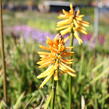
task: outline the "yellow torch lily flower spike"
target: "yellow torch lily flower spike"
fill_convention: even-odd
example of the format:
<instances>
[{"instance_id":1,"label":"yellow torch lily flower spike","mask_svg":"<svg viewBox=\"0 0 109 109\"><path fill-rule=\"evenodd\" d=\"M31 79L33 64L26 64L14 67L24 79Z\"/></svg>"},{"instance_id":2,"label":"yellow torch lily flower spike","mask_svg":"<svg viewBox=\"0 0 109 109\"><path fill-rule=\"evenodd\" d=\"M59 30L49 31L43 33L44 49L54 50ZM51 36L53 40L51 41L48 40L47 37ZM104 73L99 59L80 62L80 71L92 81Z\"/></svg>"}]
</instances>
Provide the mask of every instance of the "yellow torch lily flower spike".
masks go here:
<instances>
[{"instance_id":1,"label":"yellow torch lily flower spike","mask_svg":"<svg viewBox=\"0 0 109 109\"><path fill-rule=\"evenodd\" d=\"M73 33L75 38L78 40L79 44L83 43L81 42L83 41L79 38L78 33L80 32L84 34L87 34L85 26L86 27L90 24L88 22L84 21L83 20L83 16L85 15L80 15L80 12L78 8L78 10L74 10L72 4L70 4L70 10L69 11L65 11L63 8L63 14L60 14L58 18L63 20L61 22L60 20L57 24L57 30L60 31L61 34L64 35L68 33L74 32Z\"/></svg>"},{"instance_id":2,"label":"yellow torch lily flower spike","mask_svg":"<svg viewBox=\"0 0 109 109\"><path fill-rule=\"evenodd\" d=\"M48 36L48 38L46 42L48 45L48 47L41 45L40 44L40 48L41 48L47 51L48 52L38 52L41 58L39 62L37 63L40 65L39 68L48 67L44 72L37 76L38 79L42 78L46 78L45 79L40 86L41 89L46 83L46 82L52 78L55 80L58 80L58 78L60 74L64 74L66 73L72 76L73 77L77 76L76 75L75 72L71 67L70 69L69 65L72 64L72 59L67 59L65 58L71 56L75 53L71 52L70 53L70 49L72 49L72 47L65 47L65 43L68 39L70 37L68 37L64 39L62 36L63 35L58 35L60 34L56 35L54 39L52 41Z\"/></svg>"}]
</instances>

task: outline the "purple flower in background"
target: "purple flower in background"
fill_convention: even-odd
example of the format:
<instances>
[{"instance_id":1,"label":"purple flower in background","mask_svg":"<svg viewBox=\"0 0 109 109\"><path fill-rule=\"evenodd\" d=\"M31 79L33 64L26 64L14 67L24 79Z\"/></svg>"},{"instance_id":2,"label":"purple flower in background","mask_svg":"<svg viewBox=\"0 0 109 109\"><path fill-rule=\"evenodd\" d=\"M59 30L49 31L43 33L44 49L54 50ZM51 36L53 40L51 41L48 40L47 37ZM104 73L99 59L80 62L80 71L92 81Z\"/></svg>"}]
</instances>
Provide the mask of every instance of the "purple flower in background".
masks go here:
<instances>
[{"instance_id":1,"label":"purple flower in background","mask_svg":"<svg viewBox=\"0 0 109 109\"><path fill-rule=\"evenodd\" d=\"M46 39L47 36L51 38L53 38L54 35L50 34L49 32L45 32L38 29L35 29L25 25L20 25L22 26L15 26L13 27L9 30L11 34L12 33L17 37L23 37L26 41L27 39L27 41L31 39L39 42L40 43L45 43Z\"/></svg>"},{"instance_id":2,"label":"purple flower in background","mask_svg":"<svg viewBox=\"0 0 109 109\"><path fill-rule=\"evenodd\" d=\"M31 39L35 41L38 41L40 43L45 43L46 39L47 36L51 38L51 39L55 36L49 33L50 32L45 32L38 29L36 29L26 25L18 25L20 26L9 27L5 28L5 35L8 35L9 37L9 33L10 34L15 37L18 38L18 37L22 37L27 41L29 41ZM98 42L98 44L99 44L103 45L105 41L105 40L104 36L98 36L98 38L93 38L93 35L91 34L86 34L88 35L83 35L82 38L82 40L85 42L83 43L92 48L93 48L95 47L97 43L95 43ZM77 44L77 40L75 39L74 38L74 42L75 46ZM63 37L67 37L70 35L68 34ZM69 41L66 43L69 44Z\"/></svg>"}]
</instances>

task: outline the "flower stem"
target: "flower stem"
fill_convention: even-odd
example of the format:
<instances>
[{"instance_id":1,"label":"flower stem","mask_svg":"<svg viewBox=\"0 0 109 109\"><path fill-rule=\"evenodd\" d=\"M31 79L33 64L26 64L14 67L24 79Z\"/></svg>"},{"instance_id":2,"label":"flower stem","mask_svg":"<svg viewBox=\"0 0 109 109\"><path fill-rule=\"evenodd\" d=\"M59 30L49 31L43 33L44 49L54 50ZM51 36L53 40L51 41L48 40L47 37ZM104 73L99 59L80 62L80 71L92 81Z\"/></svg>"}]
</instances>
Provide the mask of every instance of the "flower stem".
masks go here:
<instances>
[{"instance_id":1,"label":"flower stem","mask_svg":"<svg viewBox=\"0 0 109 109\"><path fill-rule=\"evenodd\" d=\"M3 85L4 99L4 100L7 105L7 84L6 77L7 79L6 70L6 66L5 57L4 44L4 39L3 26L3 15L2 11L3 13L2 6L2 0L0 0L0 30L1 44L1 49L2 59L3 73L3 79L4 77L3 81Z\"/></svg>"},{"instance_id":2,"label":"flower stem","mask_svg":"<svg viewBox=\"0 0 109 109\"><path fill-rule=\"evenodd\" d=\"M56 94L56 87L58 82L54 80L54 76L53 78L53 82L52 89L52 96L51 109L54 109L55 100ZM59 78L59 61L58 59L58 63L57 74ZM54 73L55 73L55 72L54 71Z\"/></svg>"},{"instance_id":3,"label":"flower stem","mask_svg":"<svg viewBox=\"0 0 109 109\"><path fill-rule=\"evenodd\" d=\"M69 76L69 100L68 109L72 109L72 104L71 106L72 102L72 78L73 77ZM71 35L71 39L70 46L73 46L74 37L73 32L72 30ZM73 50L74 49L71 49L71 53ZM72 56L71 57L72 59ZM72 68L72 65L71 66Z\"/></svg>"},{"instance_id":4,"label":"flower stem","mask_svg":"<svg viewBox=\"0 0 109 109\"><path fill-rule=\"evenodd\" d=\"M54 80L54 79L53 77L53 82L52 91L52 100L51 105L51 109L54 109L55 99L56 93L56 89L57 81Z\"/></svg>"}]
</instances>

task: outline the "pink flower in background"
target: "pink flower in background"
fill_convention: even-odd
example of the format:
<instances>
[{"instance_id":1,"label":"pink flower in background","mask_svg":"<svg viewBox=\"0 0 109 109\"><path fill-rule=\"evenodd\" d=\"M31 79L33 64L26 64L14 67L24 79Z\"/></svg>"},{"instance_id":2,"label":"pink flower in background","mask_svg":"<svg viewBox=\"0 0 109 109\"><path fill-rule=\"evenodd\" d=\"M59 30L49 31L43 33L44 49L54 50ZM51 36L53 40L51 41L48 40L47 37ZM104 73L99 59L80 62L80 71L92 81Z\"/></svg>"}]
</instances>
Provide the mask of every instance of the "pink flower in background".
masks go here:
<instances>
[{"instance_id":1,"label":"pink flower in background","mask_svg":"<svg viewBox=\"0 0 109 109\"><path fill-rule=\"evenodd\" d=\"M92 36L92 34L86 34L88 35L83 35L82 38L83 41L87 41L91 40Z\"/></svg>"},{"instance_id":2,"label":"pink flower in background","mask_svg":"<svg viewBox=\"0 0 109 109\"><path fill-rule=\"evenodd\" d=\"M105 37L103 36L99 36L98 38L99 44L103 45L105 42Z\"/></svg>"},{"instance_id":3,"label":"pink flower in background","mask_svg":"<svg viewBox=\"0 0 109 109\"><path fill-rule=\"evenodd\" d=\"M105 37L101 35L100 35L96 38L94 38L92 42L96 43L97 41L98 43L103 45L105 41ZM86 34L88 35L84 35L83 34L82 39L85 43L88 43L93 37L93 35L91 34Z\"/></svg>"}]
</instances>

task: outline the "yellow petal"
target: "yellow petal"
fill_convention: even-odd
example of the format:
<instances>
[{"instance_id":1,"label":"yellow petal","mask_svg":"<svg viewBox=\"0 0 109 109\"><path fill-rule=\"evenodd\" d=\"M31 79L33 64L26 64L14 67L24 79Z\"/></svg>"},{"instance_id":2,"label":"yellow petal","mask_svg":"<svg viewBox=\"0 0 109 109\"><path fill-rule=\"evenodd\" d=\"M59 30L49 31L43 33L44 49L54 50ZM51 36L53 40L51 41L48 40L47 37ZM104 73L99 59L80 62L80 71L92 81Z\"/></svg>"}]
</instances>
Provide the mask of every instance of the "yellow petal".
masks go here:
<instances>
[{"instance_id":1,"label":"yellow petal","mask_svg":"<svg viewBox=\"0 0 109 109\"><path fill-rule=\"evenodd\" d=\"M71 72L74 73L76 71L74 70L68 66L61 62L62 67L63 66Z\"/></svg>"},{"instance_id":2,"label":"yellow petal","mask_svg":"<svg viewBox=\"0 0 109 109\"><path fill-rule=\"evenodd\" d=\"M60 19L64 19L68 18L64 15L62 14L57 17Z\"/></svg>"},{"instance_id":3,"label":"yellow petal","mask_svg":"<svg viewBox=\"0 0 109 109\"><path fill-rule=\"evenodd\" d=\"M68 70L60 64L60 65L59 69L63 72L65 73L69 71Z\"/></svg>"},{"instance_id":4,"label":"yellow petal","mask_svg":"<svg viewBox=\"0 0 109 109\"><path fill-rule=\"evenodd\" d=\"M56 30L61 30L69 27L71 25L67 25L65 26L64 26L56 28Z\"/></svg>"},{"instance_id":5,"label":"yellow petal","mask_svg":"<svg viewBox=\"0 0 109 109\"><path fill-rule=\"evenodd\" d=\"M47 60L47 62L43 64L40 66L38 67L41 68L45 67L53 63L53 61L49 61L49 63Z\"/></svg>"},{"instance_id":6,"label":"yellow petal","mask_svg":"<svg viewBox=\"0 0 109 109\"><path fill-rule=\"evenodd\" d=\"M64 39L64 43L66 43L68 41L69 37L69 36L65 38Z\"/></svg>"},{"instance_id":7,"label":"yellow petal","mask_svg":"<svg viewBox=\"0 0 109 109\"><path fill-rule=\"evenodd\" d=\"M51 53L45 52L38 52L38 54L43 55L49 55Z\"/></svg>"},{"instance_id":8,"label":"yellow petal","mask_svg":"<svg viewBox=\"0 0 109 109\"><path fill-rule=\"evenodd\" d=\"M73 7L72 3L70 3L70 4L70 8L72 11Z\"/></svg>"},{"instance_id":9,"label":"yellow petal","mask_svg":"<svg viewBox=\"0 0 109 109\"><path fill-rule=\"evenodd\" d=\"M51 44L53 42L48 36L46 42L47 44Z\"/></svg>"},{"instance_id":10,"label":"yellow petal","mask_svg":"<svg viewBox=\"0 0 109 109\"><path fill-rule=\"evenodd\" d=\"M70 71L64 67L65 66L60 65L60 71L63 75L63 73L68 73Z\"/></svg>"},{"instance_id":11,"label":"yellow petal","mask_svg":"<svg viewBox=\"0 0 109 109\"><path fill-rule=\"evenodd\" d=\"M75 53L73 52L64 52L60 55L63 57L66 57L71 56Z\"/></svg>"},{"instance_id":12,"label":"yellow petal","mask_svg":"<svg viewBox=\"0 0 109 109\"><path fill-rule=\"evenodd\" d=\"M80 18L84 17L84 15L80 15L77 17L81 17Z\"/></svg>"},{"instance_id":13,"label":"yellow petal","mask_svg":"<svg viewBox=\"0 0 109 109\"><path fill-rule=\"evenodd\" d=\"M79 31L84 34L87 35L87 32L81 29Z\"/></svg>"},{"instance_id":14,"label":"yellow petal","mask_svg":"<svg viewBox=\"0 0 109 109\"><path fill-rule=\"evenodd\" d=\"M78 9L76 13L77 17L80 13L80 10Z\"/></svg>"},{"instance_id":15,"label":"yellow petal","mask_svg":"<svg viewBox=\"0 0 109 109\"><path fill-rule=\"evenodd\" d=\"M41 64L43 64L47 61L40 61L36 63L40 65Z\"/></svg>"},{"instance_id":16,"label":"yellow petal","mask_svg":"<svg viewBox=\"0 0 109 109\"><path fill-rule=\"evenodd\" d=\"M85 23L79 22L78 25L81 25L87 27L90 25Z\"/></svg>"},{"instance_id":17,"label":"yellow petal","mask_svg":"<svg viewBox=\"0 0 109 109\"><path fill-rule=\"evenodd\" d=\"M68 61L61 59L60 59L63 63L68 64L72 64L72 61Z\"/></svg>"},{"instance_id":18,"label":"yellow petal","mask_svg":"<svg viewBox=\"0 0 109 109\"><path fill-rule=\"evenodd\" d=\"M86 27L87 27L90 25L83 23L78 24Z\"/></svg>"},{"instance_id":19,"label":"yellow petal","mask_svg":"<svg viewBox=\"0 0 109 109\"><path fill-rule=\"evenodd\" d=\"M47 76L51 73L53 69L53 65L52 65L48 67L46 71L45 71L36 77L39 78L37 79L43 78Z\"/></svg>"},{"instance_id":20,"label":"yellow petal","mask_svg":"<svg viewBox=\"0 0 109 109\"><path fill-rule=\"evenodd\" d=\"M67 33L71 32L71 28L70 27L66 29L65 29L60 32L62 35L66 35Z\"/></svg>"},{"instance_id":21,"label":"yellow petal","mask_svg":"<svg viewBox=\"0 0 109 109\"><path fill-rule=\"evenodd\" d=\"M45 62L49 62L53 60L53 59L48 57L46 58L41 58L41 61L37 62L37 64L41 65L47 63Z\"/></svg>"},{"instance_id":22,"label":"yellow petal","mask_svg":"<svg viewBox=\"0 0 109 109\"><path fill-rule=\"evenodd\" d=\"M83 18L78 16L76 17L76 21L82 21Z\"/></svg>"},{"instance_id":23,"label":"yellow petal","mask_svg":"<svg viewBox=\"0 0 109 109\"><path fill-rule=\"evenodd\" d=\"M69 49L67 50L72 49L75 47L66 47L66 49Z\"/></svg>"},{"instance_id":24,"label":"yellow petal","mask_svg":"<svg viewBox=\"0 0 109 109\"><path fill-rule=\"evenodd\" d=\"M58 22L57 24L58 28L59 26L63 26L69 24L73 23L72 22L72 18L68 18L70 19L63 20Z\"/></svg>"},{"instance_id":25,"label":"yellow petal","mask_svg":"<svg viewBox=\"0 0 109 109\"><path fill-rule=\"evenodd\" d=\"M41 59L46 57L48 55L40 55Z\"/></svg>"},{"instance_id":26,"label":"yellow petal","mask_svg":"<svg viewBox=\"0 0 109 109\"><path fill-rule=\"evenodd\" d=\"M52 76L54 72L55 71L52 71L49 76L47 76L40 86L40 88L44 88L43 87L48 81Z\"/></svg>"},{"instance_id":27,"label":"yellow petal","mask_svg":"<svg viewBox=\"0 0 109 109\"><path fill-rule=\"evenodd\" d=\"M86 29L87 28L85 28L81 26L81 27L76 28L75 30L84 34L87 34Z\"/></svg>"},{"instance_id":28,"label":"yellow petal","mask_svg":"<svg viewBox=\"0 0 109 109\"><path fill-rule=\"evenodd\" d=\"M80 21L83 23L89 25L89 22L85 21Z\"/></svg>"},{"instance_id":29,"label":"yellow petal","mask_svg":"<svg viewBox=\"0 0 109 109\"><path fill-rule=\"evenodd\" d=\"M63 9L62 11L65 15L69 13Z\"/></svg>"},{"instance_id":30,"label":"yellow petal","mask_svg":"<svg viewBox=\"0 0 109 109\"><path fill-rule=\"evenodd\" d=\"M56 80L58 80L58 74L57 69L54 74L54 80L58 81Z\"/></svg>"},{"instance_id":31,"label":"yellow petal","mask_svg":"<svg viewBox=\"0 0 109 109\"><path fill-rule=\"evenodd\" d=\"M82 44L83 42L79 37L77 32L74 32L74 35L77 40L78 40L79 44Z\"/></svg>"},{"instance_id":32,"label":"yellow petal","mask_svg":"<svg viewBox=\"0 0 109 109\"><path fill-rule=\"evenodd\" d=\"M49 48L42 45L40 45L40 48L47 50L49 50Z\"/></svg>"},{"instance_id":33,"label":"yellow petal","mask_svg":"<svg viewBox=\"0 0 109 109\"><path fill-rule=\"evenodd\" d=\"M76 75L76 74L69 72L67 72L70 76L75 77Z\"/></svg>"},{"instance_id":34,"label":"yellow petal","mask_svg":"<svg viewBox=\"0 0 109 109\"><path fill-rule=\"evenodd\" d=\"M73 21L75 26L78 27L78 24L76 20L74 19Z\"/></svg>"}]
</instances>

